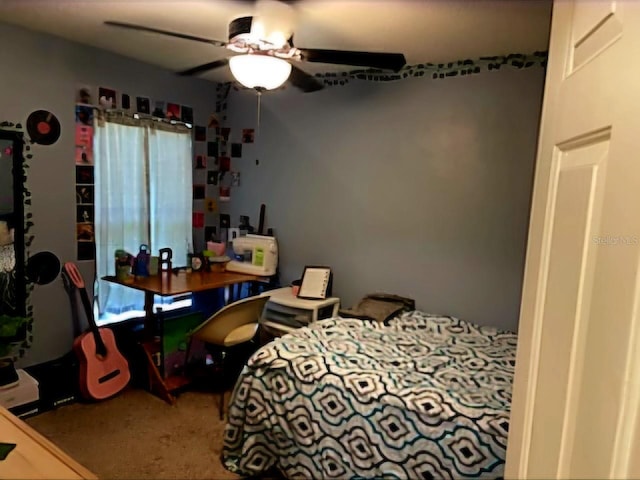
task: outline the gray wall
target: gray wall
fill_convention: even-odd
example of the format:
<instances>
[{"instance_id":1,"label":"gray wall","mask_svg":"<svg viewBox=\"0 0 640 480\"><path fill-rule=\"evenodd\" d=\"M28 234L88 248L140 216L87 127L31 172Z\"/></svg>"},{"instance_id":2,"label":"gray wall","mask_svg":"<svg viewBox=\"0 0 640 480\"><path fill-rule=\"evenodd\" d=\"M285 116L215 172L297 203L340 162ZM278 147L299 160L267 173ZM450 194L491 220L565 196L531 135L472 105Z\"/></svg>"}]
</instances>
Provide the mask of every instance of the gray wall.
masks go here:
<instances>
[{"instance_id":1,"label":"gray wall","mask_svg":"<svg viewBox=\"0 0 640 480\"><path fill-rule=\"evenodd\" d=\"M74 107L77 87L86 84L114 88L120 93L128 93L135 103L135 95L193 106L196 121L203 124L215 108L215 84L201 80L180 78L165 70L60 39L0 23L0 66L0 121L20 122L24 125L30 112L41 108L53 112L60 121L62 133L59 140L51 146L33 146L34 157L28 172L28 186L33 195L34 241L30 251L34 253L43 250L53 251L63 262L76 260L75 225ZM23 366L54 359L68 352L72 346L73 330L69 301L63 289L62 281L59 279L52 284L35 287L32 297L34 308L34 343L22 362ZM94 276L92 262L78 262L85 280L89 283Z\"/></svg>"},{"instance_id":2,"label":"gray wall","mask_svg":"<svg viewBox=\"0 0 640 480\"><path fill-rule=\"evenodd\" d=\"M267 224L277 230L283 283L298 278L305 264L330 264L335 272L335 292L347 307L368 292L382 290L415 297L420 309L456 315L469 320L516 330L517 324L532 173L543 80L543 70L503 71L443 80L412 79L386 84L359 82L304 95L290 89L263 95L261 127L254 144L244 144L243 159L233 159L232 168L242 171L242 183L221 211L230 211L235 225L240 214L249 214L256 226L260 202L267 204ZM62 124L61 138L52 146L34 146L28 185L33 194L34 240L31 251L51 250L63 261L75 260L75 226L74 103L77 86L86 84L113 88L132 97L139 95L193 106L196 122L204 125L215 104L215 85L201 80L179 78L164 70L56 38L0 23L0 64L0 121L25 122L29 113L39 108L54 112ZM59 357L70 350L73 336L70 306L60 280L48 285L35 287L32 298L35 319L34 344L20 364L26 366ZM239 129L256 127L256 98L251 92L232 92L229 102L229 122L239 140ZM78 263L86 280L94 277L91 262Z\"/></svg>"},{"instance_id":3,"label":"gray wall","mask_svg":"<svg viewBox=\"0 0 640 480\"><path fill-rule=\"evenodd\" d=\"M416 298L418 309L455 316L482 324L517 330L533 169L544 76L541 66L525 70L504 70L476 75L435 80L424 77L386 83L356 81L307 95L291 88L262 95L260 129L256 144L245 144L242 159L232 159L232 170L241 170L241 186L232 192L231 204L221 207L231 212L234 226L241 214L249 214L255 227L261 202L267 205L267 226L275 228L279 243L282 283L299 278L305 264L329 264L334 272L334 294L341 296L343 306L351 306L367 292L385 291ZM252 91L232 91L229 100L229 121L233 139L238 140L241 129L256 126L256 97Z\"/></svg>"}]
</instances>

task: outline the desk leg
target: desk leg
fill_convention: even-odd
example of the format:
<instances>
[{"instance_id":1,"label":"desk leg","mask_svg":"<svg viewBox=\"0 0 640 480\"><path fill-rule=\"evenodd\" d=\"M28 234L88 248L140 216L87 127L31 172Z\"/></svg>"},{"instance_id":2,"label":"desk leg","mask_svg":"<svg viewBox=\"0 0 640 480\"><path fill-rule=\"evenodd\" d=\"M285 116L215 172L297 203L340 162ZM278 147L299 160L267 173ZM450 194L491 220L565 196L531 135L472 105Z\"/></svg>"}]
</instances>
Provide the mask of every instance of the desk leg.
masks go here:
<instances>
[{"instance_id":1,"label":"desk leg","mask_svg":"<svg viewBox=\"0 0 640 480\"><path fill-rule=\"evenodd\" d=\"M231 292L228 303L232 303L242 298L242 291L244 283L245 282L241 283L235 284L229 286L230 292Z\"/></svg>"},{"instance_id":2,"label":"desk leg","mask_svg":"<svg viewBox=\"0 0 640 480\"><path fill-rule=\"evenodd\" d=\"M145 311L144 326L144 335L141 343L147 362L148 389L171 405L175 404L175 400L158 369L154 357L160 354L161 345L155 337L157 331L156 321L153 310L154 300L154 293L145 291L145 300L144 307Z\"/></svg>"},{"instance_id":3,"label":"desk leg","mask_svg":"<svg viewBox=\"0 0 640 480\"><path fill-rule=\"evenodd\" d=\"M157 330L156 329L153 309L154 301L154 294L151 292L145 291L145 295L144 308L145 312L144 327L144 332L145 340L152 340Z\"/></svg>"}]
</instances>

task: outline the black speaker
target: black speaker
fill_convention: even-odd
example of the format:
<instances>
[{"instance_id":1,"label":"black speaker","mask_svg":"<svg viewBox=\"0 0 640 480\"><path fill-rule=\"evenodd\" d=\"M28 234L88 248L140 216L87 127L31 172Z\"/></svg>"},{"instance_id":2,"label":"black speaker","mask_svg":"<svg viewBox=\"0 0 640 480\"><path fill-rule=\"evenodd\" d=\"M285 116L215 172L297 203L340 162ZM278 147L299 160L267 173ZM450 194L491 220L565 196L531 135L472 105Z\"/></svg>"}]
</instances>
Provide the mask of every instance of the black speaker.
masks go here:
<instances>
[{"instance_id":1,"label":"black speaker","mask_svg":"<svg viewBox=\"0 0 640 480\"><path fill-rule=\"evenodd\" d=\"M70 353L58 359L25 368L28 373L39 382L39 394L40 396L39 407L40 412L45 411L79 400L79 364L77 358L71 351Z\"/></svg>"}]
</instances>

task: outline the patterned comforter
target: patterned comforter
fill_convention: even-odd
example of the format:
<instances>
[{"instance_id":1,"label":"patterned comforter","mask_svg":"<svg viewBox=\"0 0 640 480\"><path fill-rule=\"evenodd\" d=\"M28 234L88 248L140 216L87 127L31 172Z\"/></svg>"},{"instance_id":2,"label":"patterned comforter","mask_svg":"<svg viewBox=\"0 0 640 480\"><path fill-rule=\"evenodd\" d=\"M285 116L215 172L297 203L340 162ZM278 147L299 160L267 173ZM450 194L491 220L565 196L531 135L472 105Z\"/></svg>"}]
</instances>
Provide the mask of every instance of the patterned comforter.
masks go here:
<instances>
[{"instance_id":1,"label":"patterned comforter","mask_svg":"<svg viewBox=\"0 0 640 480\"><path fill-rule=\"evenodd\" d=\"M276 467L289 478L497 478L503 475L517 335L488 327L480 327L462 320L414 311L392 320L389 326L374 322L338 318L323 320L277 339L261 348L251 357L238 380L231 400L223 450L223 461L226 468L242 475L254 475Z\"/></svg>"}]
</instances>

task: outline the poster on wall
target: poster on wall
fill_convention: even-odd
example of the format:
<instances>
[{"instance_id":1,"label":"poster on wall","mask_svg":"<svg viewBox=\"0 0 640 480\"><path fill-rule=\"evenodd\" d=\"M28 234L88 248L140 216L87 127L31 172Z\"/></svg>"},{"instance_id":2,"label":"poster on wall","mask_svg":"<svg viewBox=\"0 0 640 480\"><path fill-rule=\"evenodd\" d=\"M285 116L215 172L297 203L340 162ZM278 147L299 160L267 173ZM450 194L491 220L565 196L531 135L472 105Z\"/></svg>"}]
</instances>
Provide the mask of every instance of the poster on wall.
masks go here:
<instances>
[{"instance_id":1,"label":"poster on wall","mask_svg":"<svg viewBox=\"0 0 640 480\"><path fill-rule=\"evenodd\" d=\"M230 170L230 157L223 156L218 158L219 162L219 171L222 172L226 172Z\"/></svg>"},{"instance_id":2,"label":"poster on wall","mask_svg":"<svg viewBox=\"0 0 640 480\"><path fill-rule=\"evenodd\" d=\"M198 154L200 155L196 155L195 162L195 169L206 169L207 165L206 158L204 155Z\"/></svg>"},{"instance_id":3,"label":"poster on wall","mask_svg":"<svg viewBox=\"0 0 640 480\"><path fill-rule=\"evenodd\" d=\"M222 202L227 202L230 200L231 192L231 188L228 186L220 186L219 189L219 200Z\"/></svg>"},{"instance_id":4,"label":"poster on wall","mask_svg":"<svg viewBox=\"0 0 640 480\"><path fill-rule=\"evenodd\" d=\"M117 108L117 98L116 91L112 89L103 87L99 87L99 94L98 92L99 102L100 106L107 108L113 108L113 109Z\"/></svg>"},{"instance_id":5,"label":"poster on wall","mask_svg":"<svg viewBox=\"0 0 640 480\"><path fill-rule=\"evenodd\" d=\"M202 212L193 212L193 228L203 228L204 226L204 213Z\"/></svg>"},{"instance_id":6,"label":"poster on wall","mask_svg":"<svg viewBox=\"0 0 640 480\"><path fill-rule=\"evenodd\" d=\"M199 184L195 185L193 185L193 199L198 200L203 200L205 197L205 185Z\"/></svg>"},{"instance_id":7,"label":"poster on wall","mask_svg":"<svg viewBox=\"0 0 640 480\"><path fill-rule=\"evenodd\" d=\"M77 257L78 261L89 261L95 259L95 243L88 241L77 241Z\"/></svg>"},{"instance_id":8,"label":"poster on wall","mask_svg":"<svg viewBox=\"0 0 640 480\"><path fill-rule=\"evenodd\" d=\"M228 141L230 136L231 130L229 127L224 127L220 129L220 133L221 137L225 142Z\"/></svg>"},{"instance_id":9,"label":"poster on wall","mask_svg":"<svg viewBox=\"0 0 640 480\"><path fill-rule=\"evenodd\" d=\"M193 124L193 111L192 107L186 106L182 105L184 106L181 106L181 118L182 122L189 124Z\"/></svg>"},{"instance_id":10,"label":"poster on wall","mask_svg":"<svg viewBox=\"0 0 640 480\"><path fill-rule=\"evenodd\" d=\"M75 161L76 165L93 165L93 138L94 134L93 127L82 123L76 123L75 130Z\"/></svg>"},{"instance_id":11,"label":"poster on wall","mask_svg":"<svg viewBox=\"0 0 640 480\"><path fill-rule=\"evenodd\" d=\"M212 185L217 185L218 183L218 176L219 172L216 170L209 170L207 173L207 184Z\"/></svg>"},{"instance_id":12,"label":"poster on wall","mask_svg":"<svg viewBox=\"0 0 640 480\"><path fill-rule=\"evenodd\" d=\"M76 123L84 126L88 126L93 127L94 111L93 106L81 104L76 104L76 116L75 114Z\"/></svg>"},{"instance_id":13,"label":"poster on wall","mask_svg":"<svg viewBox=\"0 0 640 480\"><path fill-rule=\"evenodd\" d=\"M180 109L180 105L172 103L168 103L167 105L166 118L170 120L180 120L181 116Z\"/></svg>"},{"instance_id":14,"label":"poster on wall","mask_svg":"<svg viewBox=\"0 0 640 480\"><path fill-rule=\"evenodd\" d=\"M206 127L202 126L195 126L195 141L206 141Z\"/></svg>"},{"instance_id":15,"label":"poster on wall","mask_svg":"<svg viewBox=\"0 0 640 480\"><path fill-rule=\"evenodd\" d=\"M216 213L217 211L217 203L215 198L206 198L205 201L205 207L207 212L210 213Z\"/></svg>"},{"instance_id":16,"label":"poster on wall","mask_svg":"<svg viewBox=\"0 0 640 480\"><path fill-rule=\"evenodd\" d=\"M250 128L246 129L242 129L242 142L245 143L254 143L255 131L254 129Z\"/></svg>"},{"instance_id":17,"label":"poster on wall","mask_svg":"<svg viewBox=\"0 0 640 480\"><path fill-rule=\"evenodd\" d=\"M77 204L94 204L94 185L76 185L76 196Z\"/></svg>"},{"instance_id":18,"label":"poster on wall","mask_svg":"<svg viewBox=\"0 0 640 480\"><path fill-rule=\"evenodd\" d=\"M76 184L92 185L94 182L94 170L93 166L86 166L76 165Z\"/></svg>"},{"instance_id":19,"label":"poster on wall","mask_svg":"<svg viewBox=\"0 0 640 480\"><path fill-rule=\"evenodd\" d=\"M77 234L76 237L79 242L94 242L95 240L94 229L94 225L90 223L78 223L76 230Z\"/></svg>"},{"instance_id":20,"label":"poster on wall","mask_svg":"<svg viewBox=\"0 0 640 480\"><path fill-rule=\"evenodd\" d=\"M136 108L138 113L149 114L150 112L150 102L149 98L145 97L136 97Z\"/></svg>"},{"instance_id":21,"label":"poster on wall","mask_svg":"<svg viewBox=\"0 0 640 480\"><path fill-rule=\"evenodd\" d=\"M125 93L124 92L121 96L121 108L125 110L130 110L131 108L131 100L129 95Z\"/></svg>"},{"instance_id":22,"label":"poster on wall","mask_svg":"<svg viewBox=\"0 0 640 480\"><path fill-rule=\"evenodd\" d=\"M231 146L231 157L235 158L239 158L242 157L242 144L240 143L232 143Z\"/></svg>"},{"instance_id":23,"label":"poster on wall","mask_svg":"<svg viewBox=\"0 0 640 480\"><path fill-rule=\"evenodd\" d=\"M211 157L218 157L219 152L218 147L218 143L216 142L207 142L207 155Z\"/></svg>"},{"instance_id":24,"label":"poster on wall","mask_svg":"<svg viewBox=\"0 0 640 480\"><path fill-rule=\"evenodd\" d=\"M155 104L154 109L152 113L152 116L159 118L165 118L165 102L163 101L155 101Z\"/></svg>"},{"instance_id":25,"label":"poster on wall","mask_svg":"<svg viewBox=\"0 0 640 480\"><path fill-rule=\"evenodd\" d=\"M77 205L77 223L94 223L94 205Z\"/></svg>"}]
</instances>

